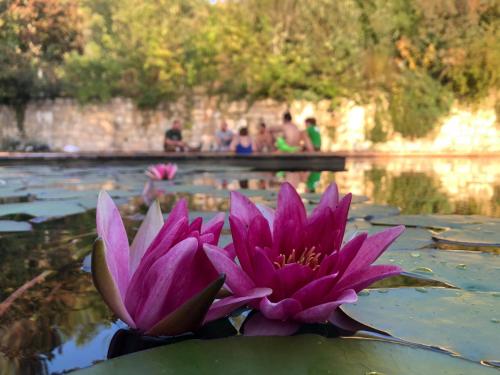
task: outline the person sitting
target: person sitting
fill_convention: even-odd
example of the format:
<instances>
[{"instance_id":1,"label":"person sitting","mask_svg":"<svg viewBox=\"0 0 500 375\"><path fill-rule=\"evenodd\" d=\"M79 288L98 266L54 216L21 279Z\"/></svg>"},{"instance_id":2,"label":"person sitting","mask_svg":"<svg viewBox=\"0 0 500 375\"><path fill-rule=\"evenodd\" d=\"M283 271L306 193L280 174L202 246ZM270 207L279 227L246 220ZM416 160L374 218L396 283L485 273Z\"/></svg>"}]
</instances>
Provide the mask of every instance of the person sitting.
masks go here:
<instances>
[{"instance_id":1,"label":"person sitting","mask_svg":"<svg viewBox=\"0 0 500 375\"><path fill-rule=\"evenodd\" d=\"M319 128L316 123L316 119L311 117L312 118L307 118L305 121L306 126L306 130L310 141L315 151L320 151L321 149L321 135L319 129Z\"/></svg>"},{"instance_id":2,"label":"person sitting","mask_svg":"<svg viewBox=\"0 0 500 375\"><path fill-rule=\"evenodd\" d=\"M181 131L182 125L179 120L174 120L170 129L166 131L164 141L164 150L168 152L173 152L183 151L187 150L187 144L183 141L182 136L182 129Z\"/></svg>"},{"instance_id":3,"label":"person sitting","mask_svg":"<svg viewBox=\"0 0 500 375\"><path fill-rule=\"evenodd\" d=\"M230 149L231 144L233 140L233 133L228 127L227 123L225 121L221 121L220 129L216 131L215 136L216 137L217 149L219 151L229 151Z\"/></svg>"},{"instance_id":4,"label":"person sitting","mask_svg":"<svg viewBox=\"0 0 500 375\"><path fill-rule=\"evenodd\" d=\"M249 135L247 127L244 127L239 130L239 136L235 137L231 146L231 150L240 155L248 155L253 153L253 143L251 138Z\"/></svg>"},{"instance_id":5,"label":"person sitting","mask_svg":"<svg viewBox=\"0 0 500 375\"><path fill-rule=\"evenodd\" d=\"M255 145L256 151L261 152L272 152L274 148L273 135L267 130L265 122L261 121L259 125L259 128L258 133L255 139Z\"/></svg>"},{"instance_id":6,"label":"person sitting","mask_svg":"<svg viewBox=\"0 0 500 375\"><path fill-rule=\"evenodd\" d=\"M276 142L276 146L278 150L286 152L296 152L301 150L312 151L313 149L312 145L308 137L305 136L304 133L299 130L296 124L292 122L292 117L290 113L286 112L283 116L283 124L282 128L283 136L278 138Z\"/></svg>"}]
</instances>

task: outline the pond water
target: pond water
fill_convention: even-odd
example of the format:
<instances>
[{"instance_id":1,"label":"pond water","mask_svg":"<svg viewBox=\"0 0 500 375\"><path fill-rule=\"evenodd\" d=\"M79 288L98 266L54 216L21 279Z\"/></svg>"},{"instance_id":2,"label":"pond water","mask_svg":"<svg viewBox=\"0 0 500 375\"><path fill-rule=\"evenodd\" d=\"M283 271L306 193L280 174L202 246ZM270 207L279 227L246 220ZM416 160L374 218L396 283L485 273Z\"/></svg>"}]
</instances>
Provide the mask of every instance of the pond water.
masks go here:
<instances>
[{"instance_id":1,"label":"pond water","mask_svg":"<svg viewBox=\"0 0 500 375\"><path fill-rule=\"evenodd\" d=\"M90 165L77 167L52 165L0 166L0 374L56 374L91 365L106 358L109 343L114 333L123 326L120 322L111 323L114 319L93 286L89 272L89 255L95 236L95 205L99 189L106 189L120 205L130 236L137 229L148 202L155 198L160 200L163 212L167 212L179 196L187 198L193 216L202 215L206 217L228 208L228 190L242 190L254 200L273 205L280 182L289 181L299 190L309 207L317 203L319 195L330 182L337 182L341 192L352 192L355 196L350 215L350 230L377 231L396 217L412 221L425 220L423 224L416 223L384 260L402 264L405 270L426 276L431 275L442 283L454 285L475 298L489 298L489 293L499 293L500 264L498 257L497 230L500 220L486 219L500 217L500 160L493 158L399 158L365 159L352 158L346 161L346 172L257 172L246 169L219 165L201 170L194 164L180 164L177 178L172 182L149 183L143 172L148 165ZM401 299L409 298L409 303L423 297L437 300L446 296L427 293L425 287L434 285L400 278L378 286L382 292L393 286L408 286L417 288L417 296L411 299L405 294ZM459 345L455 349L471 360L500 360L500 355L475 348L473 355ZM500 334L500 319L493 308L483 313L489 324L475 328ZM459 238L442 230L448 228L460 228ZM227 243L230 238L226 227L222 241ZM434 218L408 215L440 214ZM484 346L499 347L488 341L486 333ZM473 220L458 215L479 215ZM392 293L383 296L391 303ZM399 337L413 338L404 332ZM463 312L459 319L468 320ZM458 307L453 305L445 314ZM443 218L442 214L456 216Z\"/></svg>"}]
</instances>

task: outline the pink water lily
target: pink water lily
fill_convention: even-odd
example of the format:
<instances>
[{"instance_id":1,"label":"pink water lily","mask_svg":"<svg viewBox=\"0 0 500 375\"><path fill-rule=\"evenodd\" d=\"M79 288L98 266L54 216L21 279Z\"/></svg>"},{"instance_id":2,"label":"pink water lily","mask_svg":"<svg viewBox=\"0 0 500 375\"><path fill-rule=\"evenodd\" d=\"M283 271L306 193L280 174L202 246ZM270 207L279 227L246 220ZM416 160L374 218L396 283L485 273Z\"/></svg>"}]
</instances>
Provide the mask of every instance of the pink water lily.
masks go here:
<instances>
[{"instance_id":1,"label":"pink water lily","mask_svg":"<svg viewBox=\"0 0 500 375\"><path fill-rule=\"evenodd\" d=\"M178 168L176 164L169 163L167 164L160 164L152 165L145 171L146 175L152 179L157 180L171 180L175 177Z\"/></svg>"},{"instance_id":2,"label":"pink water lily","mask_svg":"<svg viewBox=\"0 0 500 375\"><path fill-rule=\"evenodd\" d=\"M186 200L180 200L174 207L165 222L157 201L152 204L130 247L125 229L117 207L106 192L101 192L98 199L96 220L99 238L96 242L92 255L92 275L96 287L109 307L117 316L131 327L149 335L175 335L196 329L203 321L211 305L224 282L224 278L213 267L203 251L203 245L217 245L224 222L224 214L219 214L205 224L200 216L190 223Z\"/></svg>"},{"instance_id":3,"label":"pink water lily","mask_svg":"<svg viewBox=\"0 0 500 375\"><path fill-rule=\"evenodd\" d=\"M401 269L393 265L371 265L404 230L402 226L391 228L369 236L365 233L360 234L343 245L343 240L351 198L351 193L340 199L336 184L330 185L323 195L318 205L309 216L300 197L292 185L285 183L280 188L276 212L264 206L257 206L244 196L236 192L231 194L230 223L234 248L239 264L212 245L205 245L205 250L217 271L226 274L226 283L233 295L215 303L219 309L228 313L246 297L254 295L256 290L271 290L272 292L251 303L251 307L259 311L245 323L245 335L286 335L294 333L302 323L323 323L334 319L337 308L343 304L356 302L358 292L378 280L401 273Z\"/></svg>"}]
</instances>

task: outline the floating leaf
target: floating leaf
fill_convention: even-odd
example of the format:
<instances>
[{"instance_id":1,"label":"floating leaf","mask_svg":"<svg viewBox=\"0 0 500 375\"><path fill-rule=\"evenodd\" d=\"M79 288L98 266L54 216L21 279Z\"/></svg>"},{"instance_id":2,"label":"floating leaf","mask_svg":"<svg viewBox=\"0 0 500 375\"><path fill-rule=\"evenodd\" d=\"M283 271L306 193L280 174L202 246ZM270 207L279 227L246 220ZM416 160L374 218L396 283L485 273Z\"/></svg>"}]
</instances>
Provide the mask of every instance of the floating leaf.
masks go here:
<instances>
[{"instance_id":1,"label":"floating leaf","mask_svg":"<svg viewBox=\"0 0 500 375\"><path fill-rule=\"evenodd\" d=\"M452 229L433 235L434 239L440 242L453 245L457 245L471 247L500 247L500 222L490 222L486 223L473 225L467 225L460 229Z\"/></svg>"},{"instance_id":2,"label":"floating leaf","mask_svg":"<svg viewBox=\"0 0 500 375\"><path fill-rule=\"evenodd\" d=\"M32 226L29 222L25 222L8 220L0 220L0 232L21 232L30 231L32 230Z\"/></svg>"},{"instance_id":3,"label":"floating leaf","mask_svg":"<svg viewBox=\"0 0 500 375\"><path fill-rule=\"evenodd\" d=\"M349 220L358 219L372 220L372 219L389 217L392 216L399 215L400 211L399 208L393 206L383 205L367 204L363 203L361 204L352 204L349 213Z\"/></svg>"},{"instance_id":4,"label":"floating leaf","mask_svg":"<svg viewBox=\"0 0 500 375\"><path fill-rule=\"evenodd\" d=\"M300 335L291 337L234 337L210 340L190 340L128 355L100 363L91 368L76 373L84 375L94 375L118 373L122 375L143 373L150 374L284 374L398 374L412 375L433 374L437 375L452 374L499 374L494 369L434 351L394 343L365 339L340 338L330 339L315 335Z\"/></svg>"},{"instance_id":5,"label":"floating leaf","mask_svg":"<svg viewBox=\"0 0 500 375\"><path fill-rule=\"evenodd\" d=\"M474 215L400 215L394 216L371 220L372 224L379 225L404 225L410 227L417 227L435 229L462 228L464 225L479 224L490 222L498 222L498 219L494 219L482 216Z\"/></svg>"},{"instance_id":6,"label":"floating leaf","mask_svg":"<svg viewBox=\"0 0 500 375\"><path fill-rule=\"evenodd\" d=\"M393 336L418 344L441 347L475 361L500 359L500 347L497 342L500 335L500 327L491 322L491 318L498 318L500 313L500 299L491 293L472 293L458 290L439 288L426 288L425 294L412 288L389 289L385 294L370 294L366 296L361 296L356 304L343 305L344 311L353 318L365 324L376 327L387 332Z\"/></svg>"},{"instance_id":7,"label":"floating leaf","mask_svg":"<svg viewBox=\"0 0 500 375\"><path fill-rule=\"evenodd\" d=\"M383 255L378 262L399 265L406 271L415 273L441 281L471 291L500 291L500 257L494 254L462 251L447 251L428 249L424 249L416 252L400 251L391 251Z\"/></svg>"},{"instance_id":8,"label":"floating leaf","mask_svg":"<svg viewBox=\"0 0 500 375\"><path fill-rule=\"evenodd\" d=\"M68 200L62 201L39 201L20 203L16 203L0 205L0 217L9 215L24 214L33 217L60 217L82 213L83 213L87 210L80 205L78 201Z\"/></svg>"}]
</instances>

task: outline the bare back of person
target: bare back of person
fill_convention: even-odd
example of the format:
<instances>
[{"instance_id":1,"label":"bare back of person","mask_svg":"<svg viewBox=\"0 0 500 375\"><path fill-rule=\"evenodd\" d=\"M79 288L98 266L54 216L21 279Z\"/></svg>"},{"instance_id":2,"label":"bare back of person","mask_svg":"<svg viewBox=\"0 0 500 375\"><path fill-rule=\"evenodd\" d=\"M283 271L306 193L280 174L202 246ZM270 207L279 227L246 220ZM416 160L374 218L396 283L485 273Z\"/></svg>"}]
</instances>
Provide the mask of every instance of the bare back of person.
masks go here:
<instances>
[{"instance_id":1,"label":"bare back of person","mask_svg":"<svg viewBox=\"0 0 500 375\"><path fill-rule=\"evenodd\" d=\"M285 122L283 125L283 136L286 142L289 146L295 146L299 147L301 146L302 136L301 132L295 124L291 122Z\"/></svg>"}]
</instances>

